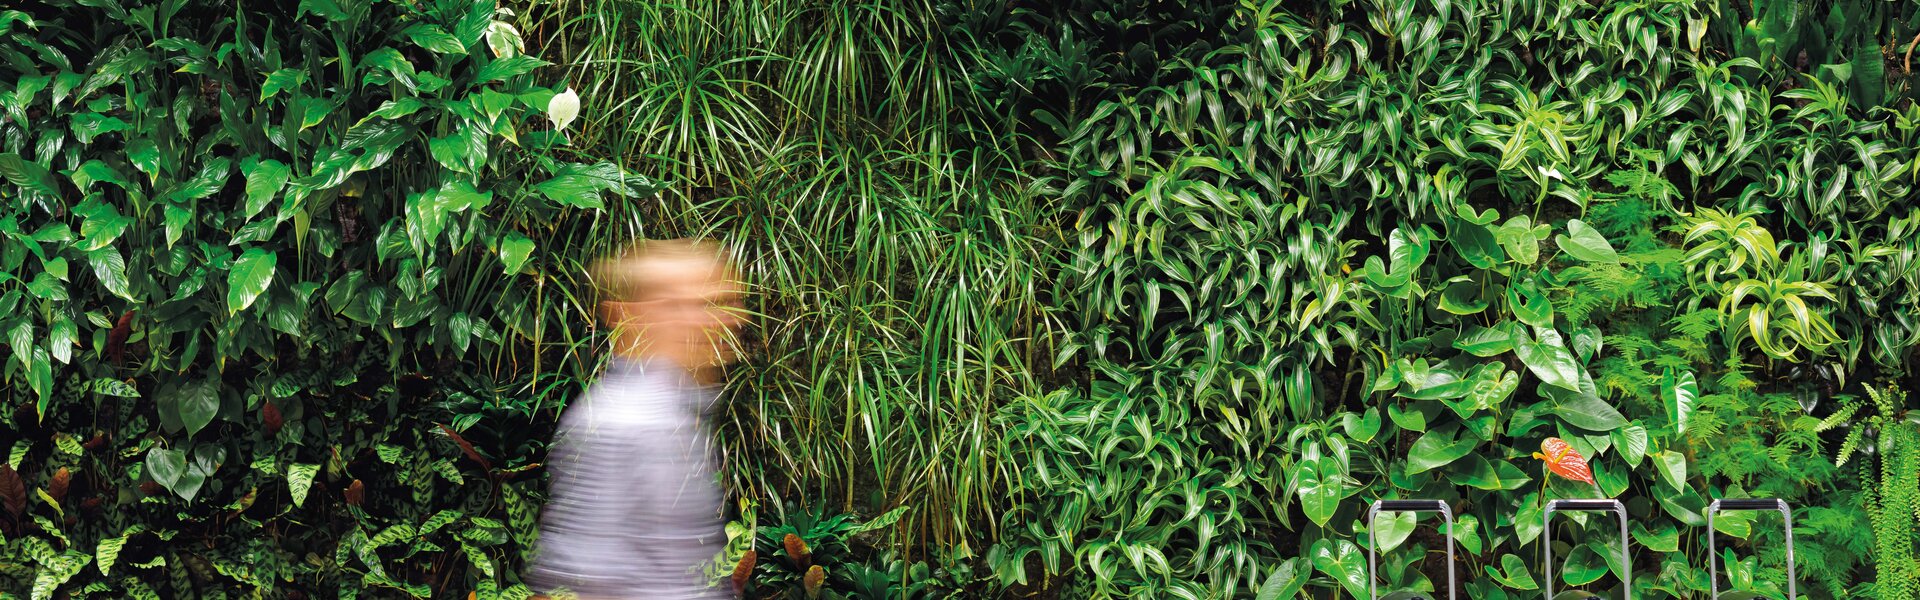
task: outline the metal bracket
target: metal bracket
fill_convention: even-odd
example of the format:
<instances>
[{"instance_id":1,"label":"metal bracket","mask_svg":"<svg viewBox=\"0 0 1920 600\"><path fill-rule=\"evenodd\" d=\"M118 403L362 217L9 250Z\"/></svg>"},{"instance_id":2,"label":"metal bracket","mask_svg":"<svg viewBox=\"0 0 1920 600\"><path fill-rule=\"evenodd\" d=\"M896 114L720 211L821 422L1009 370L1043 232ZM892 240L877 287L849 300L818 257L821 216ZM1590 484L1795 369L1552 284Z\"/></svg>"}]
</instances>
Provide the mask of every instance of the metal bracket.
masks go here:
<instances>
[{"instance_id":1,"label":"metal bracket","mask_svg":"<svg viewBox=\"0 0 1920 600\"><path fill-rule=\"evenodd\" d=\"M1707 509L1711 591L1712 598L1720 597L1718 586L1718 570L1719 560L1715 530L1713 526L1714 514L1720 511L1778 510L1782 514L1786 545L1788 585L1787 593L1790 600L1798 600L1797 592L1791 510L1789 506L1784 500L1771 498L1769 499L1717 499L1711 502Z\"/></svg>"},{"instance_id":2,"label":"metal bracket","mask_svg":"<svg viewBox=\"0 0 1920 600\"><path fill-rule=\"evenodd\" d=\"M1441 500L1418 499L1414 500L1379 500L1374 502L1368 510L1367 523L1369 537L1368 552L1368 576L1370 597L1375 600L1379 598L1377 590L1377 545L1375 521L1380 512L1439 512L1445 520L1445 531L1448 566L1447 597L1451 600L1455 600L1455 559L1453 533L1453 514L1449 506Z\"/></svg>"},{"instance_id":3,"label":"metal bracket","mask_svg":"<svg viewBox=\"0 0 1920 600\"><path fill-rule=\"evenodd\" d=\"M1543 518L1543 529L1541 542L1544 556L1543 570L1545 575L1545 598L1554 598L1553 552L1550 531L1551 518L1555 512L1594 512L1611 511L1617 515L1620 527L1622 565L1628 565L1628 573L1622 573L1622 586L1625 590L1627 600L1632 600L1632 591L1630 577L1631 565L1630 540L1628 536L1628 518L1624 506L1620 501L1611 499L1557 499L1549 501L1545 508Z\"/></svg>"}]
</instances>

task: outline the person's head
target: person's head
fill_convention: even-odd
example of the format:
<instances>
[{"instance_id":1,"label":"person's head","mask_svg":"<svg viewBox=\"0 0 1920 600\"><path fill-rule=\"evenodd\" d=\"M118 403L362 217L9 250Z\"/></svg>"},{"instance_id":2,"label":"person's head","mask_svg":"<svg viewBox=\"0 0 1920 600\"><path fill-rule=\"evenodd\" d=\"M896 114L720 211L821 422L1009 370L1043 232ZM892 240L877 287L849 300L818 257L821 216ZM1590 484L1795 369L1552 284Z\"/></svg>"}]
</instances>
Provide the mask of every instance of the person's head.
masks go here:
<instances>
[{"instance_id":1,"label":"person's head","mask_svg":"<svg viewBox=\"0 0 1920 600\"><path fill-rule=\"evenodd\" d=\"M649 240L636 243L625 251L598 262L592 274L604 297L600 305L605 324L613 330L613 351L623 357L666 359L692 371L719 366L732 360L730 331L739 325L740 287L737 276L723 251L712 243L687 240Z\"/></svg>"}]
</instances>

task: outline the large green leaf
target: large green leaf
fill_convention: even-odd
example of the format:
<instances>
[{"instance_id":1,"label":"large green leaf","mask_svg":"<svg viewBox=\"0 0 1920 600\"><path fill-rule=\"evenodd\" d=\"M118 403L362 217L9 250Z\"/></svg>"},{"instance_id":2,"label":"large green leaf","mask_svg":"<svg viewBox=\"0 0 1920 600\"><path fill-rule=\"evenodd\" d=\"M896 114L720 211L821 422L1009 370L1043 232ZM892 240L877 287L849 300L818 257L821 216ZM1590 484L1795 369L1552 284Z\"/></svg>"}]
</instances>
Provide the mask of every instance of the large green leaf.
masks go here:
<instances>
[{"instance_id":1,"label":"large green leaf","mask_svg":"<svg viewBox=\"0 0 1920 600\"><path fill-rule=\"evenodd\" d=\"M599 194L608 191L618 191L624 189L623 176L618 167L607 163L593 165L570 164L562 166L551 179L535 185L535 189L548 199L558 204L579 208L601 209L605 206Z\"/></svg>"},{"instance_id":2,"label":"large green leaf","mask_svg":"<svg viewBox=\"0 0 1920 600\"><path fill-rule=\"evenodd\" d=\"M1544 293L1540 291L1532 280L1515 282L1507 288L1507 296L1510 310L1520 322L1538 328L1552 328L1554 321L1554 311L1551 303Z\"/></svg>"},{"instance_id":3,"label":"large green leaf","mask_svg":"<svg viewBox=\"0 0 1920 600\"><path fill-rule=\"evenodd\" d=\"M1579 219L1573 219L1568 222L1569 235L1560 236L1555 240L1557 245L1568 254L1582 261L1604 263L1619 263L1619 256L1604 236Z\"/></svg>"},{"instance_id":4,"label":"large green leaf","mask_svg":"<svg viewBox=\"0 0 1920 600\"><path fill-rule=\"evenodd\" d=\"M162 411L172 411L171 418L185 429L189 436L193 435L209 424L217 414L221 403L217 381L209 380L204 382L185 385L159 403Z\"/></svg>"},{"instance_id":5,"label":"large green leaf","mask_svg":"<svg viewBox=\"0 0 1920 600\"><path fill-rule=\"evenodd\" d=\"M1578 382L1578 391L1571 391L1560 388L1542 385L1537 392L1552 405L1552 412L1569 424L1589 431L1607 433L1627 425L1627 420L1615 408L1599 397L1591 379L1582 373Z\"/></svg>"},{"instance_id":6,"label":"large green leaf","mask_svg":"<svg viewBox=\"0 0 1920 600\"><path fill-rule=\"evenodd\" d=\"M1345 539L1321 539L1314 544L1310 553L1315 569L1330 577L1349 593L1355 597L1363 597L1368 593L1366 559L1361 549Z\"/></svg>"},{"instance_id":7,"label":"large green leaf","mask_svg":"<svg viewBox=\"0 0 1920 600\"><path fill-rule=\"evenodd\" d=\"M505 273L509 275L517 274L526 263L535 249L535 242L517 232L509 232L501 239L499 254L505 268Z\"/></svg>"},{"instance_id":8,"label":"large green leaf","mask_svg":"<svg viewBox=\"0 0 1920 600\"><path fill-rule=\"evenodd\" d=\"M1610 433L1615 447L1620 449L1622 456L1630 467L1637 466L1649 450L1649 433L1645 428L1638 425L1631 425L1614 430Z\"/></svg>"},{"instance_id":9,"label":"large green leaf","mask_svg":"<svg viewBox=\"0 0 1920 600\"><path fill-rule=\"evenodd\" d=\"M1652 455L1656 469L1666 483L1676 489L1686 489L1687 460L1685 455L1677 451L1667 450Z\"/></svg>"},{"instance_id":10,"label":"large green leaf","mask_svg":"<svg viewBox=\"0 0 1920 600\"><path fill-rule=\"evenodd\" d=\"M247 249L234 263L228 273L228 286L227 303L230 311L236 313L251 306L259 296L267 290L275 274L277 259L276 253L256 247Z\"/></svg>"},{"instance_id":11,"label":"large green leaf","mask_svg":"<svg viewBox=\"0 0 1920 600\"><path fill-rule=\"evenodd\" d=\"M1514 490L1526 485L1532 479L1525 472L1507 460L1501 459L1490 460L1480 455L1472 455L1447 471L1448 480L1455 484L1486 490Z\"/></svg>"},{"instance_id":12,"label":"large green leaf","mask_svg":"<svg viewBox=\"0 0 1920 600\"><path fill-rule=\"evenodd\" d=\"M1531 575L1523 560L1512 554L1504 554L1501 558L1501 569L1497 569L1491 565L1485 565L1484 570L1493 580L1508 588L1520 590L1532 590L1539 589L1539 585Z\"/></svg>"},{"instance_id":13,"label":"large green leaf","mask_svg":"<svg viewBox=\"0 0 1920 600\"><path fill-rule=\"evenodd\" d=\"M1281 561L1261 586L1256 596L1256 600L1291 600L1298 597L1312 575L1312 569L1305 558L1296 557Z\"/></svg>"},{"instance_id":14,"label":"large green leaf","mask_svg":"<svg viewBox=\"0 0 1920 600\"><path fill-rule=\"evenodd\" d=\"M403 33L408 39L423 48L436 53L445 54L466 54L466 49L459 39L437 26L431 24L419 23L407 28Z\"/></svg>"},{"instance_id":15,"label":"large green leaf","mask_svg":"<svg viewBox=\"0 0 1920 600\"><path fill-rule=\"evenodd\" d=\"M1678 433L1685 434L1689 420L1698 396L1698 386L1691 371L1682 371L1677 374L1671 367L1664 370L1662 392L1668 417Z\"/></svg>"},{"instance_id":16,"label":"large green leaf","mask_svg":"<svg viewBox=\"0 0 1920 600\"><path fill-rule=\"evenodd\" d=\"M1579 390L1582 376L1584 372L1564 343L1559 333L1551 329L1539 329L1537 338L1530 337L1517 326L1509 329L1513 339L1515 354L1528 369L1545 384L1567 390Z\"/></svg>"},{"instance_id":17,"label":"large green leaf","mask_svg":"<svg viewBox=\"0 0 1920 600\"><path fill-rule=\"evenodd\" d=\"M1603 555L1606 549L1595 542L1577 545L1567 556L1560 570L1562 581L1569 586L1581 586L1595 582L1607 573L1607 565Z\"/></svg>"},{"instance_id":18,"label":"large green leaf","mask_svg":"<svg viewBox=\"0 0 1920 600\"><path fill-rule=\"evenodd\" d=\"M50 198L60 197L57 181L48 169L13 153L0 153L0 176L18 186L38 193Z\"/></svg>"},{"instance_id":19,"label":"large green leaf","mask_svg":"<svg viewBox=\"0 0 1920 600\"><path fill-rule=\"evenodd\" d=\"M1392 512L1382 514L1374 519L1374 540L1379 546L1377 552L1384 554L1400 546L1413 532L1417 524L1417 514L1412 512Z\"/></svg>"},{"instance_id":20,"label":"large green leaf","mask_svg":"<svg viewBox=\"0 0 1920 600\"><path fill-rule=\"evenodd\" d=\"M1454 340L1454 347L1479 357L1491 357L1513 350L1513 334L1507 328L1491 328L1478 325L1472 325Z\"/></svg>"},{"instance_id":21,"label":"large green leaf","mask_svg":"<svg viewBox=\"0 0 1920 600\"><path fill-rule=\"evenodd\" d=\"M1438 305L1441 310L1457 315L1468 315L1477 314L1490 307L1490 303L1482 297L1482 285L1470 280L1452 282L1441 295Z\"/></svg>"},{"instance_id":22,"label":"large green leaf","mask_svg":"<svg viewBox=\"0 0 1920 600\"><path fill-rule=\"evenodd\" d=\"M183 451L166 448L154 448L148 452L145 462L146 472L157 483L184 499L190 502L196 497L206 478L206 473L199 469L189 465L187 454Z\"/></svg>"},{"instance_id":23,"label":"large green leaf","mask_svg":"<svg viewBox=\"0 0 1920 600\"><path fill-rule=\"evenodd\" d=\"M1445 425L1426 432L1412 446L1407 454L1408 473L1415 474L1448 465L1469 454L1478 443L1477 439L1459 436L1459 427L1452 425Z\"/></svg>"},{"instance_id":24,"label":"large green leaf","mask_svg":"<svg viewBox=\"0 0 1920 600\"><path fill-rule=\"evenodd\" d=\"M246 178L246 202L242 215L246 218L252 218L265 208L272 199L276 197L291 177L291 169L286 165L276 160L269 159L256 161L250 158L242 163L241 170Z\"/></svg>"},{"instance_id":25,"label":"large green leaf","mask_svg":"<svg viewBox=\"0 0 1920 600\"><path fill-rule=\"evenodd\" d=\"M1340 501L1349 494L1337 466L1331 463L1330 459L1322 459L1303 461L1296 466L1297 494L1301 500L1303 512L1318 525L1325 526L1337 509Z\"/></svg>"}]
</instances>

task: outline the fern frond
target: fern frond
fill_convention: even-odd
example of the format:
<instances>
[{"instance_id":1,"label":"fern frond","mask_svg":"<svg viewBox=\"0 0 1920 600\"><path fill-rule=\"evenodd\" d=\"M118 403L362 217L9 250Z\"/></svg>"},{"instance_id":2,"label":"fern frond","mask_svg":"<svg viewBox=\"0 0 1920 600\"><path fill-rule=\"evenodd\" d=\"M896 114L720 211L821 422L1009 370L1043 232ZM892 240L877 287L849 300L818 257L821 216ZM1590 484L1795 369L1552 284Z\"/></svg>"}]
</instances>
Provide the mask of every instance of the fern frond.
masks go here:
<instances>
[{"instance_id":1,"label":"fern frond","mask_svg":"<svg viewBox=\"0 0 1920 600\"><path fill-rule=\"evenodd\" d=\"M1836 461L1836 466L1845 466L1857 448L1863 432L1863 428L1856 427L1850 431L1837 452Z\"/></svg>"},{"instance_id":2,"label":"fern frond","mask_svg":"<svg viewBox=\"0 0 1920 600\"><path fill-rule=\"evenodd\" d=\"M1858 402L1849 402L1821 421L1815 429L1816 432L1825 432L1849 421L1862 405Z\"/></svg>"}]
</instances>

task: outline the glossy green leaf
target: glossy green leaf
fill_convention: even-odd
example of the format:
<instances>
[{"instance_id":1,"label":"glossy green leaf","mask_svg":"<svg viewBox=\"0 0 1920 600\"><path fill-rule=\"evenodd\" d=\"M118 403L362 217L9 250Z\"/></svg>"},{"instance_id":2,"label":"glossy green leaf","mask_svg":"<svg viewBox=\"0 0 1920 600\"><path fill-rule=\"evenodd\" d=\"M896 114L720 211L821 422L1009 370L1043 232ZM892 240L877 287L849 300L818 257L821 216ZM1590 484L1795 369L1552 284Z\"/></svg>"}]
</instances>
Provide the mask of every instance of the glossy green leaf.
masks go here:
<instances>
[{"instance_id":1,"label":"glossy green leaf","mask_svg":"<svg viewBox=\"0 0 1920 600\"><path fill-rule=\"evenodd\" d=\"M1533 479L1517 466L1504 459L1489 459L1479 455L1471 455L1447 470L1447 478L1451 483L1486 490L1514 490L1523 487Z\"/></svg>"},{"instance_id":2,"label":"glossy green leaf","mask_svg":"<svg viewBox=\"0 0 1920 600\"><path fill-rule=\"evenodd\" d=\"M1520 322L1537 328L1552 328L1554 321L1554 311L1551 303L1531 280L1514 283L1507 288L1507 296L1509 309Z\"/></svg>"},{"instance_id":3,"label":"glossy green leaf","mask_svg":"<svg viewBox=\"0 0 1920 600\"><path fill-rule=\"evenodd\" d=\"M1607 573L1606 559L1601 555L1607 550L1594 542L1577 545L1568 554L1559 570L1562 582L1569 586L1583 586L1597 581Z\"/></svg>"},{"instance_id":4,"label":"glossy green leaf","mask_svg":"<svg viewBox=\"0 0 1920 600\"><path fill-rule=\"evenodd\" d=\"M1457 427L1449 425L1436 428L1423 434L1410 448L1407 455L1409 473L1419 473L1448 465L1472 452L1479 441L1469 437L1462 438Z\"/></svg>"},{"instance_id":5,"label":"glossy green leaf","mask_svg":"<svg viewBox=\"0 0 1920 600\"><path fill-rule=\"evenodd\" d=\"M1676 489L1686 489L1687 460L1685 455L1675 451L1669 450L1650 455L1654 458L1654 465L1664 481L1670 486Z\"/></svg>"},{"instance_id":6,"label":"glossy green leaf","mask_svg":"<svg viewBox=\"0 0 1920 600\"><path fill-rule=\"evenodd\" d=\"M1314 523L1324 526L1332 517L1340 501L1349 494L1336 466L1327 464L1328 458L1311 461L1303 461L1296 466L1297 489L1303 511Z\"/></svg>"},{"instance_id":7,"label":"glossy green leaf","mask_svg":"<svg viewBox=\"0 0 1920 600\"><path fill-rule=\"evenodd\" d=\"M499 254L505 268L505 273L509 275L517 274L527 262L535 249L535 243L518 232L508 232L501 241Z\"/></svg>"},{"instance_id":8,"label":"glossy green leaf","mask_svg":"<svg viewBox=\"0 0 1920 600\"><path fill-rule=\"evenodd\" d=\"M1620 449L1622 457L1630 467L1637 466L1648 452L1649 446L1649 434L1646 429L1638 425L1630 425L1625 427L1614 430L1610 433L1615 447Z\"/></svg>"},{"instance_id":9,"label":"glossy green leaf","mask_svg":"<svg viewBox=\"0 0 1920 600\"><path fill-rule=\"evenodd\" d=\"M276 197L291 177L291 169L279 161L270 159L257 161L250 159L242 163L241 170L246 179L246 202L242 215L246 218L251 218L259 213L272 199Z\"/></svg>"},{"instance_id":10,"label":"glossy green leaf","mask_svg":"<svg viewBox=\"0 0 1920 600\"><path fill-rule=\"evenodd\" d=\"M1545 384L1566 390L1580 390L1583 371L1572 354L1565 346L1559 333L1551 329L1539 329L1537 338L1532 338L1516 327L1508 329L1514 340L1514 353L1529 370Z\"/></svg>"},{"instance_id":11,"label":"glossy green leaf","mask_svg":"<svg viewBox=\"0 0 1920 600\"><path fill-rule=\"evenodd\" d=\"M1270 573L1256 594L1256 600L1291 600L1297 598L1309 580L1313 570L1305 558L1297 558L1285 559Z\"/></svg>"},{"instance_id":12,"label":"glossy green leaf","mask_svg":"<svg viewBox=\"0 0 1920 600\"><path fill-rule=\"evenodd\" d=\"M236 313L251 306L259 296L265 292L274 278L277 260L276 253L256 247L247 249L234 263L228 274L227 280L228 284L227 305L230 311Z\"/></svg>"},{"instance_id":13,"label":"glossy green leaf","mask_svg":"<svg viewBox=\"0 0 1920 600\"><path fill-rule=\"evenodd\" d=\"M1497 569L1491 565L1484 566L1485 571L1493 580L1510 589L1523 590L1532 590L1539 589L1539 585L1531 575L1523 560L1512 554L1504 554L1501 558L1501 568Z\"/></svg>"},{"instance_id":14,"label":"glossy green leaf","mask_svg":"<svg viewBox=\"0 0 1920 600\"><path fill-rule=\"evenodd\" d=\"M1667 368L1663 375L1662 393L1669 421L1674 424L1676 432L1686 434L1688 423L1698 396L1698 385L1690 371L1681 371L1676 375L1672 368Z\"/></svg>"},{"instance_id":15,"label":"glossy green leaf","mask_svg":"<svg viewBox=\"0 0 1920 600\"><path fill-rule=\"evenodd\" d=\"M1513 336L1507 328L1494 328L1472 325L1454 341L1454 347L1480 357L1491 357L1511 351L1513 347Z\"/></svg>"},{"instance_id":16,"label":"glossy green leaf","mask_svg":"<svg viewBox=\"0 0 1920 600\"><path fill-rule=\"evenodd\" d=\"M1367 594L1366 559L1363 552L1359 547L1344 539L1322 539L1314 544L1310 553L1316 570L1330 577L1348 593L1356 597L1362 597Z\"/></svg>"}]
</instances>

